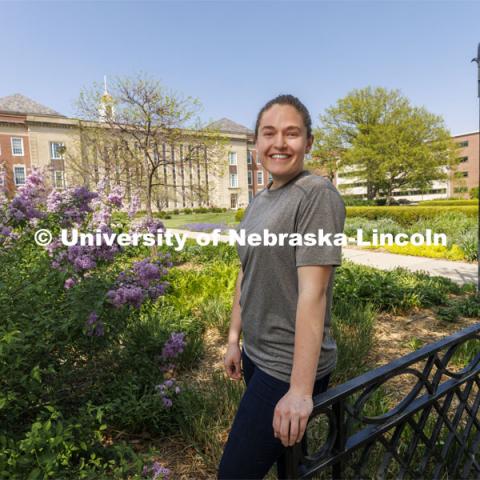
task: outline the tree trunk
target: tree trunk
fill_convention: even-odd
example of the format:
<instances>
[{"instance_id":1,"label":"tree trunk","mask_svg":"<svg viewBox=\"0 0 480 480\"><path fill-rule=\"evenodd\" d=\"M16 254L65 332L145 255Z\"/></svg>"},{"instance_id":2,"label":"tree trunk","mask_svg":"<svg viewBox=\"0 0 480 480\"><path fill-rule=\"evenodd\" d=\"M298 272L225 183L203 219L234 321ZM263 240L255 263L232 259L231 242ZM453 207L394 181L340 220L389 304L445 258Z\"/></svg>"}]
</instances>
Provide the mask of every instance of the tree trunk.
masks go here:
<instances>
[{"instance_id":1,"label":"tree trunk","mask_svg":"<svg viewBox=\"0 0 480 480\"><path fill-rule=\"evenodd\" d=\"M148 174L147 192L146 201L146 210L147 218L151 219L152 217L152 193L153 175L153 171L149 171Z\"/></svg>"}]
</instances>

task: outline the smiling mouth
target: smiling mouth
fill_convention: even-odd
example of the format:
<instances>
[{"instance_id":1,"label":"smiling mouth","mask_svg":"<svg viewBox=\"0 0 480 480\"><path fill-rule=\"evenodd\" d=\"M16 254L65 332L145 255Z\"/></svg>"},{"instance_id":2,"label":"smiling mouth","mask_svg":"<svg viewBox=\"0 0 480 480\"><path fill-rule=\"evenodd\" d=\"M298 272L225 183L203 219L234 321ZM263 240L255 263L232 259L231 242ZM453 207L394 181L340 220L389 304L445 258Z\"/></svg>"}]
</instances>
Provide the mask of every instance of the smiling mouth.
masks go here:
<instances>
[{"instance_id":1,"label":"smiling mouth","mask_svg":"<svg viewBox=\"0 0 480 480\"><path fill-rule=\"evenodd\" d=\"M274 155L270 155L270 159L271 158L275 160L286 160L291 158L291 155L283 154L272 154Z\"/></svg>"}]
</instances>

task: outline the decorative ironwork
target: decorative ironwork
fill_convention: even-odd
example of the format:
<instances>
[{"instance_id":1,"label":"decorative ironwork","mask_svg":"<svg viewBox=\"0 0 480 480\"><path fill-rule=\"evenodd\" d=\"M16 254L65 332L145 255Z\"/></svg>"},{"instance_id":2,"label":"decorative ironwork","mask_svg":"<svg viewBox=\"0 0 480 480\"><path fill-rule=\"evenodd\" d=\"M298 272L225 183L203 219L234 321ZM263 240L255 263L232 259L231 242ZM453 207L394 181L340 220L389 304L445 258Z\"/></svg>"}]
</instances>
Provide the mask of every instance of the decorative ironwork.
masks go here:
<instances>
[{"instance_id":1,"label":"decorative ironwork","mask_svg":"<svg viewBox=\"0 0 480 480\"><path fill-rule=\"evenodd\" d=\"M307 430L308 437L303 447L299 444L287 449L288 478L346 479L350 478L463 479L480 478L480 323L461 331L329 390L314 398L314 407ZM394 391L384 388L389 382L398 383L403 379L403 385ZM406 386L409 393L405 396L400 393ZM394 407L384 402L398 400Z\"/></svg>"}]
</instances>

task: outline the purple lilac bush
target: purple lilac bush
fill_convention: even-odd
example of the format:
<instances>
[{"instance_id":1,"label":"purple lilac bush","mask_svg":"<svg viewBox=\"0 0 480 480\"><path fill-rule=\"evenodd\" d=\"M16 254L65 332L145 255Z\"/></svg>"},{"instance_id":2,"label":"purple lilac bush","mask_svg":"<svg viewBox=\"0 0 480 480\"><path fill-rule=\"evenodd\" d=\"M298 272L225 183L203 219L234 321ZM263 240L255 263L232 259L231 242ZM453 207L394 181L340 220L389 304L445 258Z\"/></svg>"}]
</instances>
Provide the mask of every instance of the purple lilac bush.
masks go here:
<instances>
[{"instance_id":1,"label":"purple lilac bush","mask_svg":"<svg viewBox=\"0 0 480 480\"><path fill-rule=\"evenodd\" d=\"M168 273L167 267L174 265L170 261L170 253L161 254L158 259L153 261L146 259L134 263L130 272L121 272L116 279L114 287L107 294L108 299L115 308L119 308L125 305L131 305L138 308L148 299L155 300L160 296L164 294L166 288L169 284L161 279Z\"/></svg>"},{"instance_id":2,"label":"purple lilac bush","mask_svg":"<svg viewBox=\"0 0 480 480\"><path fill-rule=\"evenodd\" d=\"M111 222L113 213L124 206L124 189L119 185L107 190L108 180L104 178L97 186L97 192L93 192L84 186L58 190L47 191L42 172L34 169L11 202L8 201L3 190L0 191L0 246L6 246L8 241L13 241L28 230L39 227L39 220L44 220L51 230L74 227L87 232L113 233ZM163 280L172 264L170 254L166 253L134 262L131 268L120 272L105 295L105 309L109 303L115 308L131 307L139 309L147 299L154 301L164 293L169 283ZM51 267L64 273L66 277L63 284L64 290L72 290L95 273L97 269L112 264L116 258L124 249L115 243L110 246L106 244L88 246L76 245L68 246L62 245L59 234L45 249L51 259ZM85 322L86 334L90 336L103 336L105 332L101 311L93 310L89 315ZM145 218L133 225L132 231L144 233L156 233L165 229L163 223L155 219ZM140 205L139 196L134 193L129 206L129 216L133 218ZM0 175L5 176L4 170L0 168Z\"/></svg>"},{"instance_id":3,"label":"purple lilac bush","mask_svg":"<svg viewBox=\"0 0 480 480\"><path fill-rule=\"evenodd\" d=\"M103 436L88 414L89 404L98 407L95 423L105 414L106 421L102 427L144 429L163 431L162 421L172 421L176 400L183 392L175 376L176 364L186 345L184 333L173 332L165 342L165 332L154 321L144 329L138 329L140 315L156 312L160 305L149 305L165 293L168 283L165 279L172 265L170 254L138 247L62 245L60 230L74 228L86 233L98 231L120 233L124 227L112 225L112 215L121 208L128 209L132 219L139 207L139 199L134 199L127 205L121 187L108 189L105 181L95 193L84 187L48 191L41 173L35 169L27 178L25 184L10 202L0 187L0 256L1 295L13 295L15 307L2 308L2 327L29 333L18 337L13 350L3 354L12 362L0 361L5 390L9 396L8 420L13 426L8 432L8 446L17 445L9 454L13 460L22 457L22 466L11 464L11 472L31 470L38 460L37 453L52 448L48 430L28 452L22 450L23 434L28 436L31 425L46 425L42 405L54 405L65 417L60 421L78 430L79 438L71 439L78 454L87 464L93 452L107 465L107 459L116 457L117 451L102 443ZM58 478L81 478L77 473L78 463L66 464L70 457L62 450L64 443L58 445ZM169 478L170 471L155 461L142 471L153 479ZM35 245L34 234L39 229L49 229L54 240L46 247ZM136 226L142 232L156 232L163 229L161 221L146 219ZM99 468L93 460L88 468L103 478ZM137 475L141 473L143 461L135 465ZM151 416L162 419L151 427ZM145 331L150 345L145 347ZM27 417L23 413L26 409L33 413Z\"/></svg>"}]
</instances>

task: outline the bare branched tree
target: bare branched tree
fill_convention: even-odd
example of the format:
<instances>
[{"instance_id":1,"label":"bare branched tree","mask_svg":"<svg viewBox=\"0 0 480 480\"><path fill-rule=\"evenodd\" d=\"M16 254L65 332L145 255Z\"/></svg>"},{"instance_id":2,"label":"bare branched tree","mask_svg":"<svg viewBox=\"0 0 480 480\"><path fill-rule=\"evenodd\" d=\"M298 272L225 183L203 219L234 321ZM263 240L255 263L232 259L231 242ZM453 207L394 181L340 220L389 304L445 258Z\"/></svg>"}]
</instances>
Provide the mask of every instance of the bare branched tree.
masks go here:
<instances>
[{"instance_id":1,"label":"bare branched tree","mask_svg":"<svg viewBox=\"0 0 480 480\"><path fill-rule=\"evenodd\" d=\"M133 189L143 191L147 214L151 216L153 203L159 208L175 206L211 205L210 196L214 183L211 179L223 175L227 167L224 153L227 139L218 132L202 124L197 115L201 109L198 100L168 91L156 80L141 74L135 78L119 77L114 79L108 92L97 83L81 92L77 104L82 126L81 145L81 158L73 163L86 182L97 181L102 175L115 184L125 184L128 193Z\"/></svg>"}]
</instances>

